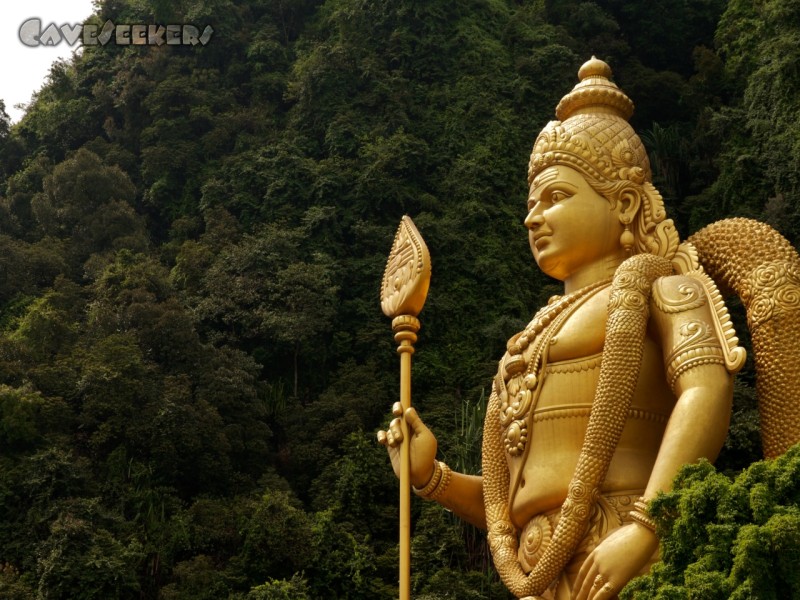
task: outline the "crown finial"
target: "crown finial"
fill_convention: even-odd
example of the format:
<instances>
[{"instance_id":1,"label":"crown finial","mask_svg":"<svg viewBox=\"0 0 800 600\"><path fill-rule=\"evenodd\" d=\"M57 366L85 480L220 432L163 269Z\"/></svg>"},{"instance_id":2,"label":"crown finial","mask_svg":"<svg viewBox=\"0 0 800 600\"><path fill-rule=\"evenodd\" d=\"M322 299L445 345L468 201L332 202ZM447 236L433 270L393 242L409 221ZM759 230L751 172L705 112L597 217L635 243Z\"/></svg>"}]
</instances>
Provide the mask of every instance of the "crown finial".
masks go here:
<instances>
[{"instance_id":1,"label":"crown finial","mask_svg":"<svg viewBox=\"0 0 800 600\"><path fill-rule=\"evenodd\" d=\"M563 97L556 108L556 117L562 121L579 114L601 114L614 115L628 120L633 113L633 102L611 81L612 71L608 64L592 55L592 58L583 64L578 73L580 81L569 94Z\"/></svg>"},{"instance_id":2,"label":"crown finial","mask_svg":"<svg viewBox=\"0 0 800 600\"><path fill-rule=\"evenodd\" d=\"M611 67L609 67L607 63L592 55L592 57L584 63L578 71L578 78L582 81L591 77L601 77L604 79L611 79Z\"/></svg>"},{"instance_id":3,"label":"crown finial","mask_svg":"<svg viewBox=\"0 0 800 600\"><path fill-rule=\"evenodd\" d=\"M612 72L610 66L605 62L597 58L593 55L590 60L586 61L581 67L578 72L578 76L581 81L589 78L598 77L611 80Z\"/></svg>"}]
</instances>

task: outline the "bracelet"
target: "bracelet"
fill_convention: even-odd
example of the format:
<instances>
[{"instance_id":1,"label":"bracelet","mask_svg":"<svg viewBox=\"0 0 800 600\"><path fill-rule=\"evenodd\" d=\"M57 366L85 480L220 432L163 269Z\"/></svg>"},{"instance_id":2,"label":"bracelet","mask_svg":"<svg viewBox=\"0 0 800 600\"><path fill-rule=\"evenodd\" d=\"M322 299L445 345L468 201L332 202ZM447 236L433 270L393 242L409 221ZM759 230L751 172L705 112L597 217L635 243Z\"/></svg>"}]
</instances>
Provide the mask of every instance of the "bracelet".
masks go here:
<instances>
[{"instance_id":1,"label":"bracelet","mask_svg":"<svg viewBox=\"0 0 800 600\"><path fill-rule=\"evenodd\" d=\"M444 463L434 459L434 471L429 482L422 488L413 487L413 490L416 495L428 500L434 500L440 496L449 485L451 479L452 473L451 469Z\"/></svg>"},{"instance_id":2,"label":"bracelet","mask_svg":"<svg viewBox=\"0 0 800 600\"><path fill-rule=\"evenodd\" d=\"M428 483L422 488L412 487L415 494L426 499L429 498L438 485L441 480L442 474L442 470L438 461L434 459L434 471Z\"/></svg>"},{"instance_id":3,"label":"bracelet","mask_svg":"<svg viewBox=\"0 0 800 600\"><path fill-rule=\"evenodd\" d=\"M445 463L439 462L442 474L439 484L433 491L430 496L431 500L436 500L446 490L449 485L452 476L452 472L449 466Z\"/></svg>"},{"instance_id":4,"label":"bracelet","mask_svg":"<svg viewBox=\"0 0 800 600\"><path fill-rule=\"evenodd\" d=\"M629 517L634 521L648 529L655 534L656 530L656 525L647 511L647 506L641 497L637 502L634 503L634 509L629 513Z\"/></svg>"}]
</instances>

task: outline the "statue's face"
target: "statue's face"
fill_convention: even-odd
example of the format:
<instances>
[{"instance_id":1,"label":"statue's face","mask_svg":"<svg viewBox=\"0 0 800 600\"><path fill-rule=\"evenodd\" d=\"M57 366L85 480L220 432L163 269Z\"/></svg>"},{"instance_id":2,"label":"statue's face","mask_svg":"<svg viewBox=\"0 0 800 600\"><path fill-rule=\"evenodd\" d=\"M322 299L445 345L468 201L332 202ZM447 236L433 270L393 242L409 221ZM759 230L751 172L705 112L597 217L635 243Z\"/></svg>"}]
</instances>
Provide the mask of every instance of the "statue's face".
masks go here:
<instances>
[{"instance_id":1,"label":"statue's face","mask_svg":"<svg viewBox=\"0 0 800 600\"><path fill-rule=\"evenodd\" d=\"M543 272L550 276L563 281L585 268L603 264L619 257L621 252L620 237L623 230L618 207L612 209L610 202L593 189L579 172L569 167L559 165L549 167L536 176L531 186L527 202L528 214L524 222L529 231L529 240L535 260Z\"/></svg>"}]
</instances>

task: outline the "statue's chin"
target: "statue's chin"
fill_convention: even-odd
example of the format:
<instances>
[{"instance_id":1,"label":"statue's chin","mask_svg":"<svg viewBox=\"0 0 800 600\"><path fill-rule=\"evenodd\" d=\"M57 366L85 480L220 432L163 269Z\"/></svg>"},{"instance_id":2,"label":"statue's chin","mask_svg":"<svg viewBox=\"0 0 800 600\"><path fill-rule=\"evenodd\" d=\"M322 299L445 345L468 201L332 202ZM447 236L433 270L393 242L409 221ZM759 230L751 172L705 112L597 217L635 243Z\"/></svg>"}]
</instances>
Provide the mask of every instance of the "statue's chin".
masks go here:
<instances>
[{"instance_id":1,"label":"statue's chin","mask_svg":"<svg viewBox=\"0 0 800 600\"><path fill-rule=\"evenodd\" d=\"M564 274L559 261L556 260L540 253L534 253L534 260L541 271L546 275L557 280L562 281L566 280L566 275Z\"/></svg>"}]
</instances>

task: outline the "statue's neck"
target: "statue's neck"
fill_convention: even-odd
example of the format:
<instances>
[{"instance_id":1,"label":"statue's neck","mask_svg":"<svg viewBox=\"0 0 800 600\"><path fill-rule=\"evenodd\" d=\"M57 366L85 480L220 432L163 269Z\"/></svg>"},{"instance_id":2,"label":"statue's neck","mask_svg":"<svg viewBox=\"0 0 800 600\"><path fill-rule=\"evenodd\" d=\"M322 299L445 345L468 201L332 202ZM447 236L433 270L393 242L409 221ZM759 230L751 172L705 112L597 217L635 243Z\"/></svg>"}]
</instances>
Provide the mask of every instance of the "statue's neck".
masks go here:
<instances>
[{"instance_id":1,"label":"statue's neck","mask_svg":"<svg viewBox=\"0 0 800 600\"><path fill-rule=\"evenodd\" d=\"M599 281L605 280L613 276L616 270L627 256L620 252L614 256L606 257L600 260L585 266L572 274L564 280L564 293L568 294L583 288Z\"/></svg>"}]
</instances>

